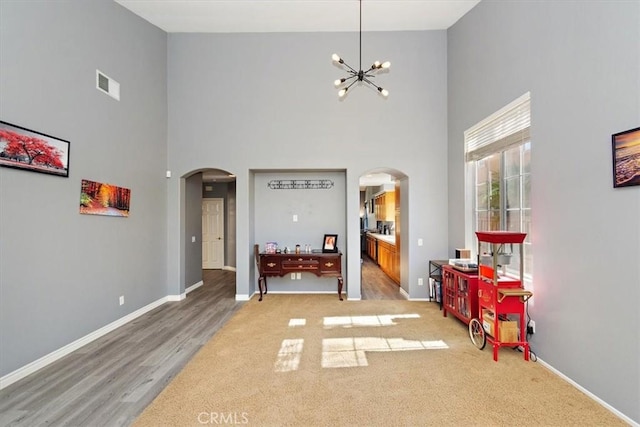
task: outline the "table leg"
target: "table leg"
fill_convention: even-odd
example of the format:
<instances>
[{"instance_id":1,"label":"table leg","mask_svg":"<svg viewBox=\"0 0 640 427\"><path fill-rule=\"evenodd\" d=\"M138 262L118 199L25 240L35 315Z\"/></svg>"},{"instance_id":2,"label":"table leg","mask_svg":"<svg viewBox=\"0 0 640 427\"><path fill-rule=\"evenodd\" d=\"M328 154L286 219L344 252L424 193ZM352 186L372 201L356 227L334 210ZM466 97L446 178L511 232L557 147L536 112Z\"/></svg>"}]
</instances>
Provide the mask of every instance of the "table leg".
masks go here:
<instances>
[{"instance_id":1,"label":"table leg","mask_svg":"<svg viewBox=\"0 0 640 427\"><path fill-rule=\"evenodd\" d=\"M266 276L260 276L259 279L259 284L260 296L259 301L262 301L263 297L263 291L266 296L267 290ZM264 287L264 292L263 290Z\"/></svg>"},{"instance_id":2,"label":"table leg","mask_svg":"<svg viewBox=\"0 0 640 427\"><path fill-rule=\"evenodd\" d=\"M338 292L339 298L342 302L343 301L342 292L343 284L343 280L342 276L339 276L338 279Z\"/></svg>"}]
</instances>

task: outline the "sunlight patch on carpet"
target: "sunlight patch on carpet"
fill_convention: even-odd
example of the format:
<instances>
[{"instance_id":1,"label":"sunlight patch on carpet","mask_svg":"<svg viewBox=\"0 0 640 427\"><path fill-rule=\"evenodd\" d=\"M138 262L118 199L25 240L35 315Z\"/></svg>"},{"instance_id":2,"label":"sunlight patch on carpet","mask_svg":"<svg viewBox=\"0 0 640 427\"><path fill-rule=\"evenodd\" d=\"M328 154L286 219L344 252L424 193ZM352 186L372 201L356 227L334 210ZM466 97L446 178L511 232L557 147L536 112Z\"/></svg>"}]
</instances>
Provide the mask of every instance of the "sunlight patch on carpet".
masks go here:
<instances>
[{"instance_id":1,"label":"sunlight patch on carpet","mask_svg":"<svg viewBox=\"0 0 640 427\"><path fill-rule=\"evenodd\" d=\"M431 341L425 341L407 340L403 338L359 337L350 337L348 338L339 338L323 339L322 364L322 368L340 368L347 367L368 366L368 362L366 356L366 352L386 352L416 350L445 349L450 348L443 340Z\"/></svg>"},{"instance_id":2,"label":"sunlight patch on carpet","mask_svg":"<svg viewBox=\"0 0 640 427\"><path fill-rule=\"evenodd\" d=\"M343 327L341 328L359 327L386 326L396 325L395 319L403 319L420 318L420 314L411 314L378 315L360 316L342 316L324 317L323 323L325 328Z\"/></svg>"},{"instance_id":3,"label":"sunlight patch on carpet","mask_svg":"<svg viewBox=\"0 0 640 427\"><path fill-rule=\"evenodd\" d=\"M299 366L304 344L304 339L287 339L283 340L275 362L275 372L288 372L297 370Z\"/></svg>"},{"instance_id":4,"label":"sunlight patch on carpet","mask_svg":"<svg viewBox=\"0 0 640 427\"><path fill-rule=\"evenodd\" d=\"M289 320L289 327L296 327L305 326L306 324L306 319L302 318L293 318Z\"/></svg>"}]
</instances>

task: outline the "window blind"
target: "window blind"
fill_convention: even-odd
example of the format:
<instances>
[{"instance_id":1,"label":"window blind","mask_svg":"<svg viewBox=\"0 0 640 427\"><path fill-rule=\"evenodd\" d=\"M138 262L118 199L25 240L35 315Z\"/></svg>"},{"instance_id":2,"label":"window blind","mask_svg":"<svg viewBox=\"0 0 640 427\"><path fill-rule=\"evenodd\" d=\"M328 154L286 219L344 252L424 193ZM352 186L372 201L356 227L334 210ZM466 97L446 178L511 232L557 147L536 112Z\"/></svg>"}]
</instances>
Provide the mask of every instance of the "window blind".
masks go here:
<instances>
[{"instance_id":1,"label":"window blind","mask_svg":"<svg viewBox=\"0 0 640 427\"><path fill-rule=\"evenodd\" d=\"M527 93L464 132L466 161L473 161L481 159L489 155L523 143L530 139L530 92Z\"/></svg>"}]
</instances>

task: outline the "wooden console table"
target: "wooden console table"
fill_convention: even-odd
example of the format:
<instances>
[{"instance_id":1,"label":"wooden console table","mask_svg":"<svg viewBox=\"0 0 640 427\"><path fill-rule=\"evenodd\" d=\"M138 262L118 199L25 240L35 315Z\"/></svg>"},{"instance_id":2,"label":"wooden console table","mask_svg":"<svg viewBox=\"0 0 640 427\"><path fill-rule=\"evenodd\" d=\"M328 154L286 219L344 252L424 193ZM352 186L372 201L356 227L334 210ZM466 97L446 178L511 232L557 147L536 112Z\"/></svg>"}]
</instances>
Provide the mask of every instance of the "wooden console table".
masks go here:
<instances>
[{"instance_id":1,"label":"wooden console table","mask_svg":"<svg viewBox=\"0 0 640 427\"><path fill-rule=\"evenodd\" d=\"M277 254L257 253L256 249L256 261L259 272L259 280L260 296L259 301L262 301L263 295L267 293L267 277L281 277L290 273L303 272L309 272L314 274L319 277L336 277L338 281L338 295L340 300L343 300L342 293L343 283L343 279L341 271L341 261L342 253L323 253Z\"/></svg>"}]
</instances>

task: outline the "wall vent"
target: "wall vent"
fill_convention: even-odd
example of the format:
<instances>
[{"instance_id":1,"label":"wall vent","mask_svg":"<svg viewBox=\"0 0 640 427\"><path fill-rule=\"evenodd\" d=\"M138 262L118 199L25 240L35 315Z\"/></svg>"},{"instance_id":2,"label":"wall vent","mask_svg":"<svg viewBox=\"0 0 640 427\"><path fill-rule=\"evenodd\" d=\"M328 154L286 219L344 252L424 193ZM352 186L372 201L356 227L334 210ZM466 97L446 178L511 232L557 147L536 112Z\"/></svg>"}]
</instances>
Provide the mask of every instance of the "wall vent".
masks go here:
<instances>
[{"instance_id":1,"label":"wall vent","mask_svg":"<svg viewBox=\"0 0 640 427\"><path fill-rule=\"evenodd\" d=\"M120 99L120 84L106 75L100 71L96 69L96 88L106 94L119 101Z\"/></svg>"}]
</instances>

